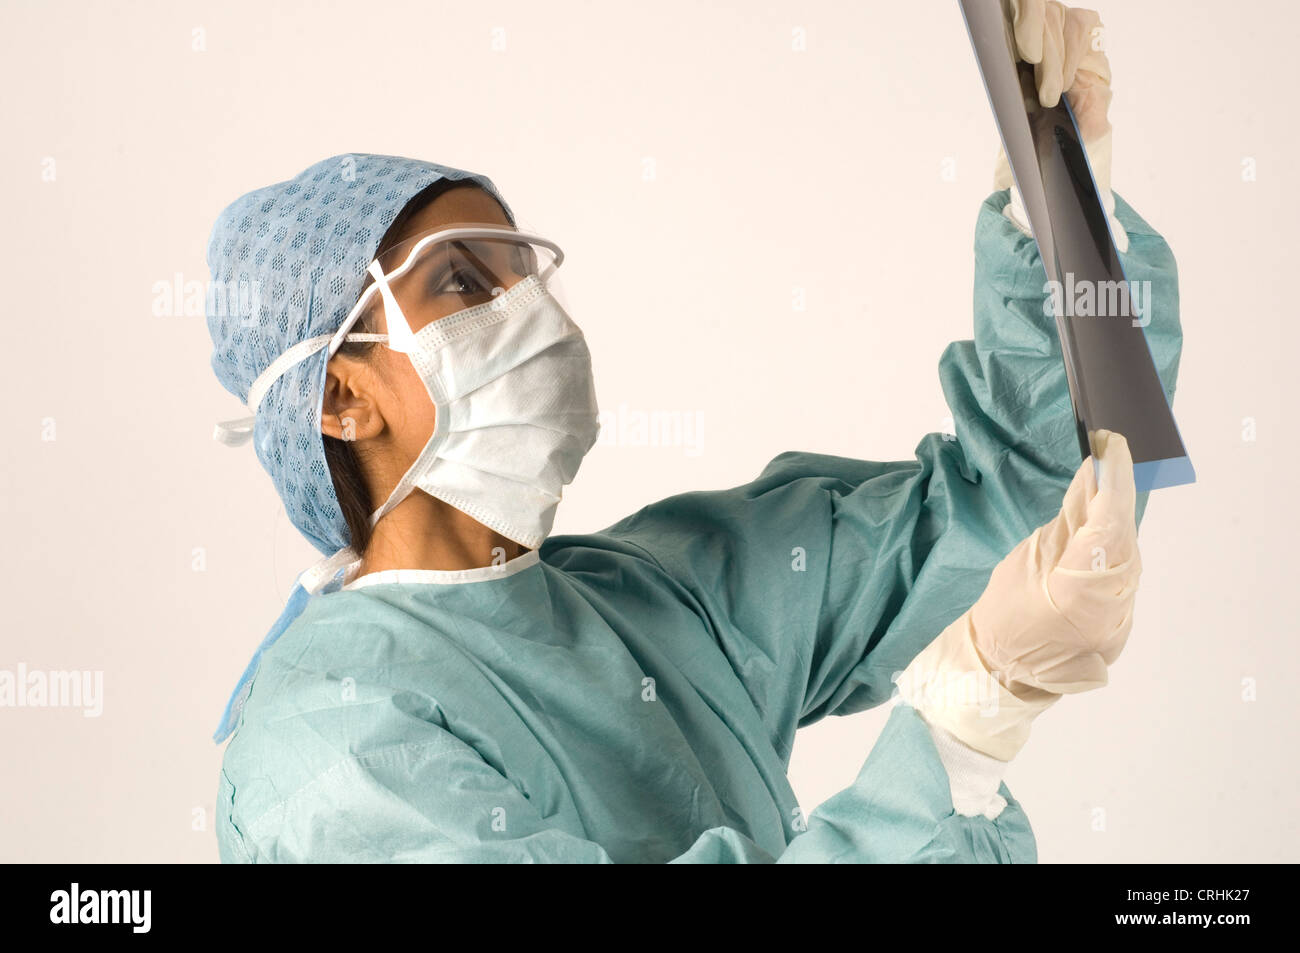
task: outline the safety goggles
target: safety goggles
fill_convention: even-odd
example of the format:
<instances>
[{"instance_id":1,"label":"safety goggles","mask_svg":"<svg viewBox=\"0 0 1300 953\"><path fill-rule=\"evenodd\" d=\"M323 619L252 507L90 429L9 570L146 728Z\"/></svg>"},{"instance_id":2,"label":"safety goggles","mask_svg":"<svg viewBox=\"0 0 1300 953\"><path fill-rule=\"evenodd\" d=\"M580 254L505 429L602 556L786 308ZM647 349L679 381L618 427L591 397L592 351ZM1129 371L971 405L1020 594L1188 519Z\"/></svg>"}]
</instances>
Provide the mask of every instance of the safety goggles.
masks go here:
<instances>
[{"instance_id":1,"label":"safety goggles","mask_svg":"<svg viewBox=\"0 0 1300 953\"><path fill-rule=\"evenodd\" d=\"M374 259L368 268L369 280L358 301L330 342L328 353L331 358L346 340L383 340L390 349L408 353L414 333L433 321L488 303L526 277L535 279L544 286L564 259L560 247L547 239L499 226L453 225L410 238ZM387 334L352 333L356 325L371 329L386 327Z\"/></svg>"}]
</instances>

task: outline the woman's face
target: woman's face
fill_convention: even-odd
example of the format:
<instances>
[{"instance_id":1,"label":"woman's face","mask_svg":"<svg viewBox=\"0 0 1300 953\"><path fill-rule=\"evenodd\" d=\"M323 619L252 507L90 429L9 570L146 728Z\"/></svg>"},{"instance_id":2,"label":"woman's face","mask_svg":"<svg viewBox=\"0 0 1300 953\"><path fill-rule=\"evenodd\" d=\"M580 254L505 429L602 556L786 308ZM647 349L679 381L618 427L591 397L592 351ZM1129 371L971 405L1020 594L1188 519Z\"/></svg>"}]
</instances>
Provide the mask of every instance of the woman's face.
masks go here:
<instances>
[{"instance_id":1,"label":"woman's face","mask_svg":"<svg viewBox=\"0 0 1300 953\"><path fill-rule=\"evenodd\" d=\"M407 355L380 345L360 357L339 353L329 362L321 429L326 435L354 440L368 470L371 481L393 484L413 463L433 433L436 413L426 388ZM486 191L469 184L448 189L412 216L392 237L396 246L428 232L460 224L484 224L512 227L501 206ZM403 313L413 333L452 310L422 307L394 287L400 301L405 299ZM374 308L369 322L374 332L389 332L381 306Z\"/></svg>"}]
</instances>

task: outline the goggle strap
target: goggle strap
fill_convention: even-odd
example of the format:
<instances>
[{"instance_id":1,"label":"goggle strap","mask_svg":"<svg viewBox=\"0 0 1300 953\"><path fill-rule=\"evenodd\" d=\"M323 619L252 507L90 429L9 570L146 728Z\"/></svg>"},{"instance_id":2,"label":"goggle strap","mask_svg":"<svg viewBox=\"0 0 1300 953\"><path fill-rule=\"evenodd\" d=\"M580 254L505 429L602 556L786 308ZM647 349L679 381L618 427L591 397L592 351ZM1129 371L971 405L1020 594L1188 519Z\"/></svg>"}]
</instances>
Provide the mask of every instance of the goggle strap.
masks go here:
<instances>
[{"instance_id":1,"label":"goggle strap","mask_svg":"<svg viewBox=\"0 0 1300 953\"><path fill-rule=\"evenodd\" d=\"M247 406L254 415L218 422L214 428L213 439L228 446L236 447L244 445L252 439L257 410L262 400L278 378L298 363L323 349L331 343L333 335L322 335L300 342L282 354L260 375L250 388ZM359 343L386 343L390 335L378 333L350 333L343 336L343 341Z\"/></svg>"},{"instance_id":2,"label":"goggle strap","mask_svg":"<svg viewBox=\"0 0 1300 953\"><path fill-rule=\"evenodd\" d=\"M374 278L383 301L388 329L387 343L389 348L400 353L409 354L414 350L414 336L393 294L381 267L377 260L371 262L367 270Z\"/></svg>"},{"instance_id":3,"label":"goggle strap","mask_svg":"<svg viewBox=\"0 0 1300 953\"><path fill-rule=\"evenodd\" d=\"M216 422L213 434L213 439L225 445L234 447L241 446L251 440L256 419L254 415L229 420Z\"/></svg>"}]
</instances>

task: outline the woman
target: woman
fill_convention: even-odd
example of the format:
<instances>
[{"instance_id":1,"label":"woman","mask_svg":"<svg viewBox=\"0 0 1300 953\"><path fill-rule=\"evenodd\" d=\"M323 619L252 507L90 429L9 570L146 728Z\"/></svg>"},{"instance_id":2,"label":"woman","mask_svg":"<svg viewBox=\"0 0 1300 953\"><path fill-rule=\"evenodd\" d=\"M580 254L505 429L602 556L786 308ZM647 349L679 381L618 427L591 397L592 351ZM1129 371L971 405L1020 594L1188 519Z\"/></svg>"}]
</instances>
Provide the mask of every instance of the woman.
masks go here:
<instances>
[{"instance_id":1,"label":"woman","mask_svg":"<svg viewBox=\"0 0 1300 953\"><path fill-rule=\"evenodd\" d=\"M763 862L951 860L1033 862L1036 850L1027 819L1000 779L1036 715L1064 694L1101 685L1130 628L1139 562L1131 463L1122 436L1094 434L1101 483L1078 453L1058 339L1042 308L1044 269L1005 189L983 203L976 233L975 339L950 346L939 367L959 439L928 435L908 463L874 463L803 453L779 455L754 482L731 490L689 493L653 504L597 534L547 538L560 494L597 435L590 359L579 331L546 289L559 250L543 238L516 233L511 212L487 178L408 159L357 155L324 160L292 180L246 195L221 214L208 253L216 282L257 281L260 308L251 316L210 315L216 373L256 414L220 431L230 443L252 438L295 524L328 558L304 578L236 689L217 740L233 732L219 781L218 836L223 861L422 861ZM1015 35L1022 54L1038 62L1043 97L1069 90L1101 178L1109 74L1103 55L1080 47L1096 17L1039 3L1020 4ZM903 696L855 783L804 818L785 775L797 727L886 702L897 675ZM1121 200L1114 229L1130 280L1152 281L1154 309L1146 334L1171 397L1180 346L1174 261L1165 242Z\"/></svg>"}]
</instances>

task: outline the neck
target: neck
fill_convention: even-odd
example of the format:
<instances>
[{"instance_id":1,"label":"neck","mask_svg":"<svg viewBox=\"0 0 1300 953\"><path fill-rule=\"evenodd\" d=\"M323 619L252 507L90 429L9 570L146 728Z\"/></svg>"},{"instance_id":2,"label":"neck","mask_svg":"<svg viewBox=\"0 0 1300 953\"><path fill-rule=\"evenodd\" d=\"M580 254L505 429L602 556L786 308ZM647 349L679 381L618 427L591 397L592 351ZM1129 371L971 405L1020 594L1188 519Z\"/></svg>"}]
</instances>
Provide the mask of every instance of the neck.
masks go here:
<instances>
[{"instance_id":1,"label":"neck","mask_svg":"<svg viewBox=\"0 0 1300 953\"><path fill-rule=\"evenodd\" d=\"M361 575L394 569L461 570L497 565L528 552L527 548L499 534L446 503L416 489L376 524L358 571Z\"/></svg>"}]
</instances>

